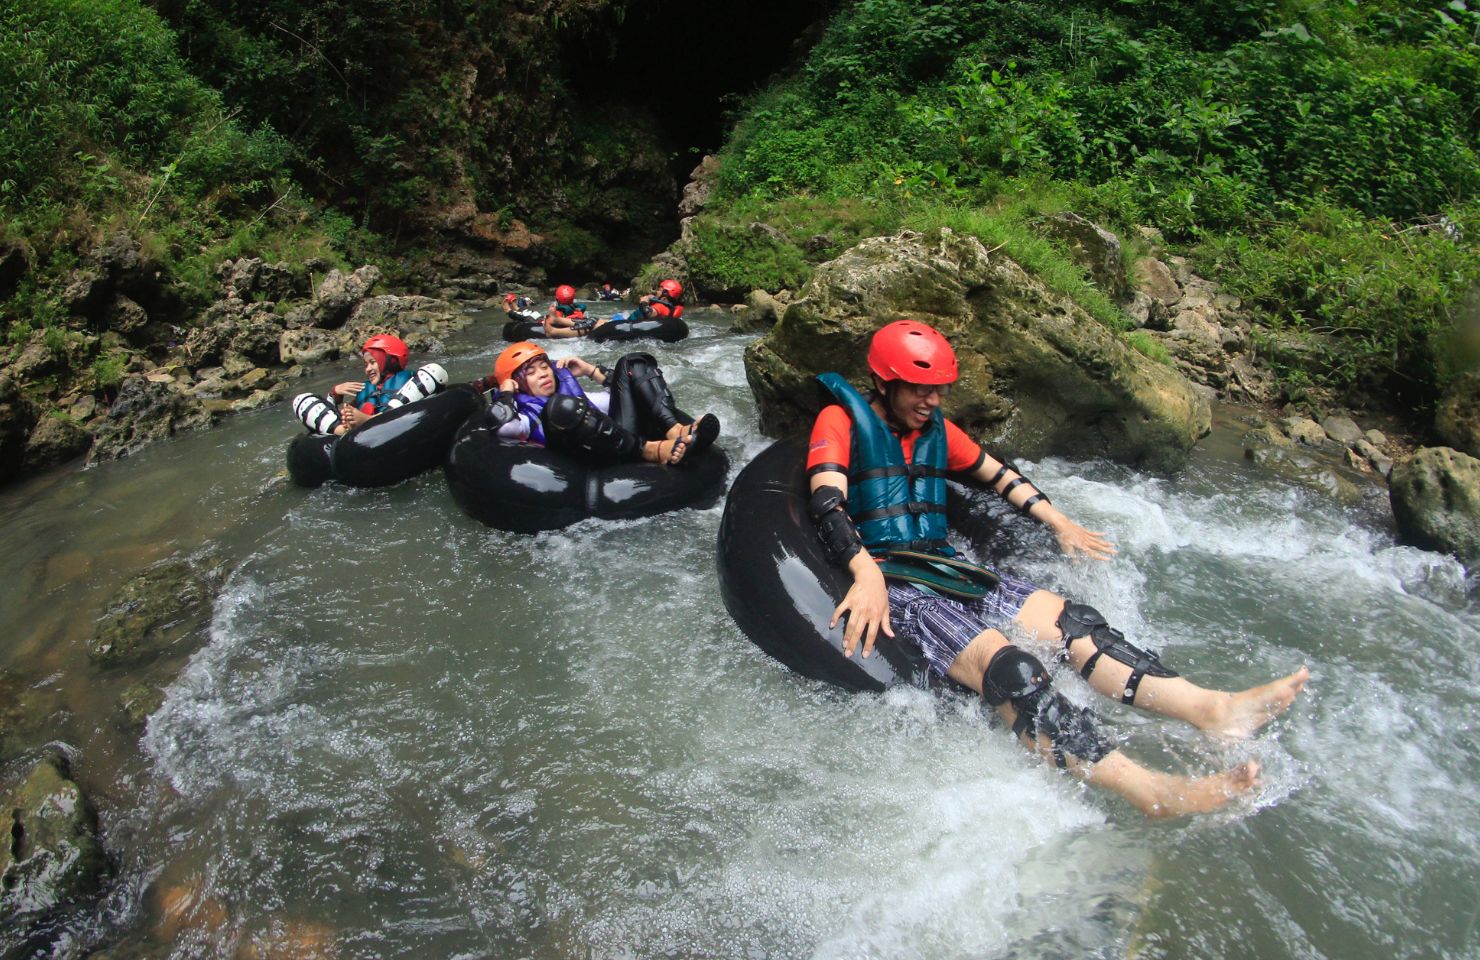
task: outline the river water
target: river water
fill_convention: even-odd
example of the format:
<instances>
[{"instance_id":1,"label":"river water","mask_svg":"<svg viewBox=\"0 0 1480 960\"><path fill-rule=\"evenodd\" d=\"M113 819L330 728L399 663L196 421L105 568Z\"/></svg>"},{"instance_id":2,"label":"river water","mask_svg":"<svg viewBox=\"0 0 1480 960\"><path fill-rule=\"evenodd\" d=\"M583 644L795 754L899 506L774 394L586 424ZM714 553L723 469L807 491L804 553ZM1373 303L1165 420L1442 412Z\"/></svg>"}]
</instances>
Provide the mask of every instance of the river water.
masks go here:
<instances>
[{"instance_id":1,"label":"river water","mask_svg":"<svg viewBox=\"0 0 1480 960\"><path fill-rule=\"evenodd\" d=\"M1096 706L1131 752L1153 766L1207 772L1253 754L1267 770L1258 799L1208 817L1163 825L1030 759L967 700L910 689L852 697L794 677L754 649L726 616L715 580L713 554L721 507L529 536L493 532L459 513L438 471L385 490L297 489L283 475L283 451L296 426L282 404L95 469L62 471L0 493L6 538L0 592L9 625L0 663L27 678L102 809L103 835L118 861L104 908L70 920L56 953L81 957L124 936L127 957L464 957L607 958L1479 957L1479 605L1454 561L1397 544L1380 492L1354 507L1265 478L1215 437L1171 480L1108 464L1049 460L1024 467L1068 514L1115 539L1121 555L1109 564L1070 564L1017 518L1006 518L989 557L1098 607L1129 634L1208 686L1243 687L1310 664L1308 692L1250 744L1230 747L1103 700ZM207 549L233 566L197 649L166 667L166 698L141 735L120 723L117 699L125 686L156 675L91 668L82 649L108 596L152 560ZM720 415L735 469L764 448L740 359L746 342L719 312L698 311L690 339L655 349L683 406ZM484 372L498 348L495 319L483 318L441 358L457 379ZM347 363L314 376L311 387L357 375ZM1058 681L1077 700L1087 688L1071 673ZM610 363L617 345L582 352Z\"/></svg>"}]
</instances>

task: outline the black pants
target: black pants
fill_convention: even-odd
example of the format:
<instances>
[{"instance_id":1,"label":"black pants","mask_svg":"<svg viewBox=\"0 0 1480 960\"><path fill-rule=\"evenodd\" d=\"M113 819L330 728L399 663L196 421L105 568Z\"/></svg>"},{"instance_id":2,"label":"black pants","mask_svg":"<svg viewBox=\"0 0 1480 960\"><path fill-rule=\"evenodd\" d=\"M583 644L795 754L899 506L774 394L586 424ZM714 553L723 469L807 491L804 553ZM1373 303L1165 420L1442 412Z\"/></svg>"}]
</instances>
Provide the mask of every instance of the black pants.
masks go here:
<instances>
[{"instance_id":1,"label":"black pants","mask_svg":"<svg viewBox=\"0 0 1480 960\"><path fill-rule=\"evenodd\" d=\"M644 441L664 439L674 424L689 424L694 420L678 407L655 359L648 353L631 353L619 358L605 385L611 393L610 414L604 414L582 398L558 396L545 405L542 419L548 445L593 463L609 463L641 460Z\"/></svg>"}]
</instances>

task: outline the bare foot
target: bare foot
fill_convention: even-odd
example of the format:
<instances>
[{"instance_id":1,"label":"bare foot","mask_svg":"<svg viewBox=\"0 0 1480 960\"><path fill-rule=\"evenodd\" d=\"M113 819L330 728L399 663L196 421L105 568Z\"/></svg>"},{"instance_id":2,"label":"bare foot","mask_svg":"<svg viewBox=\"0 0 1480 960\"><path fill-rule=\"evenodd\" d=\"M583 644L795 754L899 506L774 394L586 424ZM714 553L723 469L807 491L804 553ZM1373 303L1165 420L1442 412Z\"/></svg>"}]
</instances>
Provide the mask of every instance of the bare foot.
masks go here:
<instances>
[{"instance_id":1,"label":"bare foot","mask_svg":"<svg viewBox=\"0 0 1480 960\"><path fill-rule=\"evenodd\" d=\"M1152 770L1140 765L1116 749L1089 768L1077 768L1071 763L1071 770L1092 784L1119 794L1151 818L1164 819L1217 810L1236 798L1249 793L1259 787L1261 768L1257 761L1250 760L1217 774L1195 778Z\"/></svg>"},{"instance_id":2,"label":"bare foot","mask_svg":"<svg viewBox=\"0 0 1480 960\"><path fill-rule=\"evenodd\" d=\"M648 441L643 444L642 451L643 461L671 466L676 466L682 463L690 441L685 435L677 438L658 441Z\"/></svg>"},{"instance_id":3,"label":"bare foot","mask_svg":"<svg viewBox=\"0 0 1480 960\"><path fill-rule=\"evenodd\" d=\"M1220 708L1209 715L1206 721L1197 723L1200 729L1232 739L1246 738L1270 720L1288 708L1295 698L1303 689L1309 677L1308 667L1303 666L1291 674L1266 684L1236 693L1226 694Z\"/></svg>"},{"instance_id":4,"label":"bare foot","mask_svg":"<svg viewBox=\"0 0 1480 960\"><path fill-rule=\"evenodd\" d=\"M1221 808L1234 799L1255 790L1260 784L1260 766L1257 761L1249 760L1221 773L1193 779L1166 774L1156 774L1158 782L1153 785L1146 798L1129 797L1149 818L1164 819L1214 811Z\"/></svg>"}]
</instances>

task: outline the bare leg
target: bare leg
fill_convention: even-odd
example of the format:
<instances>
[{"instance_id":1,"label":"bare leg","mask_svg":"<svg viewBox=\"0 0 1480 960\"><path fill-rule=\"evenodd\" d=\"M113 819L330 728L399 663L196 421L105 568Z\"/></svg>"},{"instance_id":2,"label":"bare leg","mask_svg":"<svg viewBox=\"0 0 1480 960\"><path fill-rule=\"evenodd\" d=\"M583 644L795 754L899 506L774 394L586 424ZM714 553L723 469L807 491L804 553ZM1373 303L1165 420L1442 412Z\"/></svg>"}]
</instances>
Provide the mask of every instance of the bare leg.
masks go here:
<instances>
[{"instance_id":1,"label":"bare leg","mask_svg":"<svg viewBox=\"0 0 1480 960\"><path fill-rule=\"evenodd\" d=\"M1088 782L1121 795L1149 817L1168 818L1208 812L1221 808L1235 798L1255 790L1260 785L1260 765L1252 759L1220 773L1194 778L1159 772L1142 767L1117 750L1103 758L1086 772L1074 771Z\"/></svg>"},{"instance_id":2,"label":"bare leg","mask_svg":"<svg viewBox=\"0 0 1480 960\"><path fill-rule=\"evenodd\" d=\"M1242 794L1250 792L1259 785L1259 765L1251 760L1221 773L1195 778L1155 771L1140 765L1116 748L1093 765L1067 755L1067 769L1082 780L1121 795L1149 817L1168 818L1215 810ZM1010 642L997 630L987 630L977 636L951 665L947 675L980 695L984 671L992 657ZM1040 734L1035 738L1021 737L1019 741L1051 763L1055 762L1053 748L1048 738ZM1017 719L1017 711L1009 702L996 709L1010 728Z\"/></svg>"},{"instance_id":3,"label":"bare leg","mask_svg":"<svg viewBox=\"0 0 1480 960\"><path fill-rule=\"evenodd\" d=\"M1237 692L1224 692L1203 688L1182 677L1144 677L1138 687L1134 706L1187 722L1205 731L1231 737L1246 737L1287 708L1304 687L1309 675L1308 668L1302 668L1278 680ZM1056 625L1064 604L1062 598L1048 591L1037 591L1029 597L1016 619L1026 629L1058 648L1063 639ZM1102 655L1088 681L1095 691L1119 700L1132 667ZM1069 662L1079 671L1097 649L1089 636L1073 639L1069 647Z\"/></svg>"}]
</instances>

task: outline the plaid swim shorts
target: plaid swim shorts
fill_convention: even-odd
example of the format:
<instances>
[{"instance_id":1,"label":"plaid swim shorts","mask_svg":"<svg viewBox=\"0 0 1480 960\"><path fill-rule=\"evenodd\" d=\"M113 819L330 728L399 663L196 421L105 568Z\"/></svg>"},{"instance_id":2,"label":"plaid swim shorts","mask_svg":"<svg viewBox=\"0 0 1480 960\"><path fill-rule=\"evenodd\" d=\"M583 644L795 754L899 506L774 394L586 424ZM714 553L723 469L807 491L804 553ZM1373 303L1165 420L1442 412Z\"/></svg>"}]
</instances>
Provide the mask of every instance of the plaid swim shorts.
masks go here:
<instances>
[{"instance_id":1,"label":"plaid swim shorts","mask_svg":"<svg viewBox=\"0 0 1480 960\"><path fill-rule=\"evenodd\" d=\"M927 592L912 583L890 581L887 585L891 624L897 637L907 640L920 647L933 673L943 676L954 661L976 636L988 629L1001 629L1016 616L1029 596L1041 588L1031 582L1006 574L1001 574L998 587L977 600L965 600Z\"/></svg>"}]
</instances>

